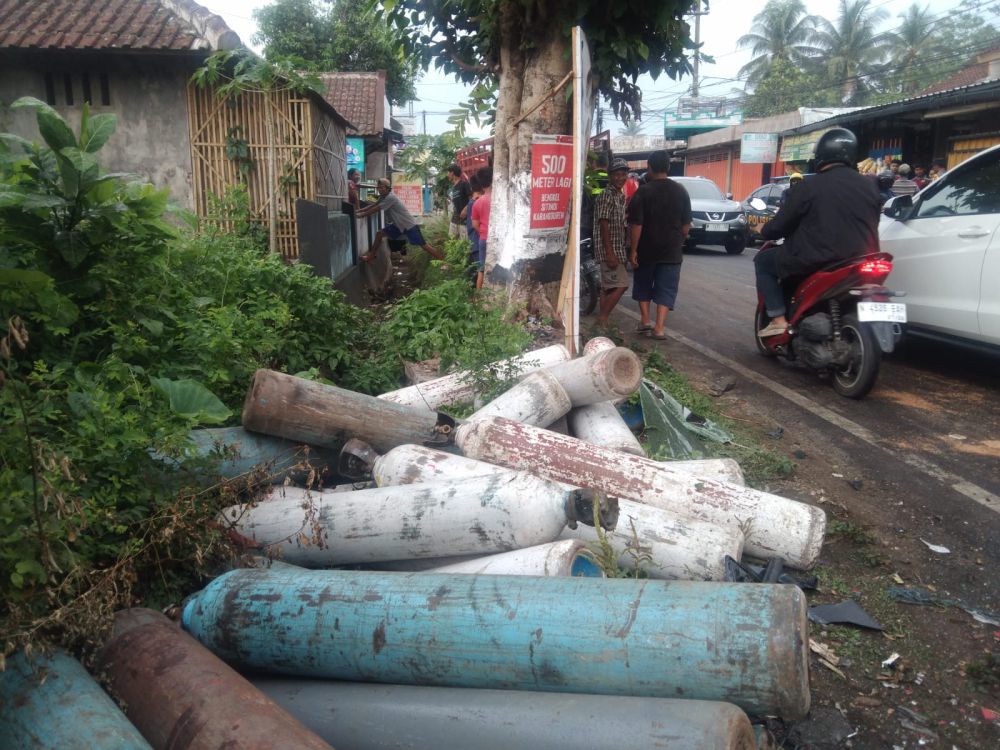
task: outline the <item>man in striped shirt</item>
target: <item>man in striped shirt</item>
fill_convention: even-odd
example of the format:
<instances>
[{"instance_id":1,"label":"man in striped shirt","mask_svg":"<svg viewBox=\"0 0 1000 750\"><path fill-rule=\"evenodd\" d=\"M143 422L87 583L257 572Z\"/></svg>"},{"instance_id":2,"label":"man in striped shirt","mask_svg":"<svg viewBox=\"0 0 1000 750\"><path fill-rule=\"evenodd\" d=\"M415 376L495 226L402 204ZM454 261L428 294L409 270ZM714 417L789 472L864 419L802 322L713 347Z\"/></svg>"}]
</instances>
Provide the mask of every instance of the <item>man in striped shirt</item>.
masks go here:
<instances>
[{"instance_id":1,"label":"man in striped shirt","mask_svg":"<svg viewBox=\"0 0 1000 750\"><path fill-rule=\"evenodd\" d=\"M626 199L623 190L628 174L628 163L622 159L614 159L608 172L609 186L596 198L594 209L594 244L595 256L601 267L601 293L597 321L600 326L608 325L610 314L630 284L626 266L628 243L625 218Z\"/></svg>"}]
</instances>

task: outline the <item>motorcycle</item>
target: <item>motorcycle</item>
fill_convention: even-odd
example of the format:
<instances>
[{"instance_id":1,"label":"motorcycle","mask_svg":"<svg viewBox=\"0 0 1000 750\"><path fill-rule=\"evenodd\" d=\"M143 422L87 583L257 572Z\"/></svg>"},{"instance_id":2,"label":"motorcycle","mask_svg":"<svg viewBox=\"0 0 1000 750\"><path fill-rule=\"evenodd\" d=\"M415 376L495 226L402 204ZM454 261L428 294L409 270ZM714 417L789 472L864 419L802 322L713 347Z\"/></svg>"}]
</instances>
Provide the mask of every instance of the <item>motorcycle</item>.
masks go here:
<instances>
[{"instance_id":1,"label":"motorcycle","mask_svg":"<svg viewBox=\"0 0 1000 750\"><path fill-rule=\"evenodd\" d=\"M600 294L600 268L593 250L592 238L585 237L580 240L579 252L580 272L580 315L590 315L597 307Z\"/></svg>"},{"instance_id":2,"label":"motorcycle","mask_svg":"<svg viewBox=\"0 0 1000 750\"><path fill-rule=\"evenodd\" d=\"M770 321L760 294L754 319L754 332L757 348L763 355L797 361L818 372L831 374L833 390L846 398L859 399L864 397L876 383L883 353L891 353L902 333L901 324L906 322L906 304L889 301L894 297L902 297L906 293L893 291L882 285L892 271L892 256L882 251L837 262L815 272L786 292L788 328L784 334L762 338L757 333ZM772 247L774 243L767 242L761 249Z\"/></svg>"}]
</instances>

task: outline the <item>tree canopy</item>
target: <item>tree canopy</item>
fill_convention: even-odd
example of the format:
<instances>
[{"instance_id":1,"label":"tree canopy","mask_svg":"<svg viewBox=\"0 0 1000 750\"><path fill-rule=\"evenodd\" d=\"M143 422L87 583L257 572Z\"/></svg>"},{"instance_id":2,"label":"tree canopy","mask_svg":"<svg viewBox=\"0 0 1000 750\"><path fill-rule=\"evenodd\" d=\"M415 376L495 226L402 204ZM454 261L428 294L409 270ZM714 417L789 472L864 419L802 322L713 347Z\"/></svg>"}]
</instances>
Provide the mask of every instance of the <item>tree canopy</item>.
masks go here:
<instances>
[{"instance_id":1,"label":"tree canopy","mask_svg":"<svg viewBox=\"0 0 1000 750\"><path fill-rule=\"evenodd\" d=\"M397 29L379 22L369 3L344 0L277 0L255 11L254 17L258 24L258 32L252 40L264 46L264 56L269 60L286 59L305 69L316 71L360 72L386 70L386 94L392 103L399 104L416 98L414 85L418 75L418 61L403 52L403 36Z\"/></svg>"},{"instance_id":2,"label":"tree canopy","mask_svg":"<svg viewBox=\"0 0 1000 750\"><path fill-rule=\"evenodd\" d=\"M666 0L653 4L639 0L621 0L611 3L588 0L572 3L549 0L382 0L379 4L388 22L406 35L406 52L418 57L425 69L433 66L455 75L467 84L483 84L492 91L502 74L509 52L525 52L542 44L555 31L565 37L567 50L571 29L578 24L585 30L592 57L592 68L599 93L609 101L616 115L625 121L641 113L641 92L636 83L639 75L647 72L655 79L664 73L674 79L690 72L689 54L694 48L688 24L682 17L691 4L690 0Z\"/></svg>"}]
</instances>

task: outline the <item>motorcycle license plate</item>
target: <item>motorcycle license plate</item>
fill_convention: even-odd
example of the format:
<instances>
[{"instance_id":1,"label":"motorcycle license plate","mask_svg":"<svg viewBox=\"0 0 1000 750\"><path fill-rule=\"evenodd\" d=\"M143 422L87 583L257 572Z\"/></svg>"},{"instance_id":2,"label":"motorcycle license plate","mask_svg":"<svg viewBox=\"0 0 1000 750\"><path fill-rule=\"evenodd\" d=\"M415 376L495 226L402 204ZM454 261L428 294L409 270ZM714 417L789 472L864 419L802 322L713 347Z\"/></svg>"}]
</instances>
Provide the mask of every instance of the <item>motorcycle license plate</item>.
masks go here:
<instances>
[{"instance_id":1,"label":"motorcycle license plate","mask_svg":"<svg viewBox=\"0 0 1000 750\"><path fill-rule=\"evenodd\" d=\"M706 226L706 231L713 232L723 232L728 230L728 225L720 223L707 223Z\"/></svg>"},{"instance_id":2,"label":"motorcycle license plate","mask_svg":"<svg viewBox=\"0 0 1000 750\"><path fill-rule=\"evenodd\" d=\"M866 322L882 322L907 323L906 310L906 305L901 303L865 302L859 302L857 308L859 321Z\"/></svg>"}]
</instances>

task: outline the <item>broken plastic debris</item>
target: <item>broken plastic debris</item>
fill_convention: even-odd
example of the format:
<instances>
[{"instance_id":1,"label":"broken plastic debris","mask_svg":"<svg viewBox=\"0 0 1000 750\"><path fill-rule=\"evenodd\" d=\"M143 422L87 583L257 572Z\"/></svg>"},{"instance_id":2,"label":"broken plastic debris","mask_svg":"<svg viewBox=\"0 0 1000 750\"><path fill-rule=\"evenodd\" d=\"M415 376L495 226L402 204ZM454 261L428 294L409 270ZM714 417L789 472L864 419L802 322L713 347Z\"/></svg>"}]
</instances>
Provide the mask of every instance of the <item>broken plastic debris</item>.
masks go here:
<instances>
[{"instance_id":1,"label":"broken plastic debris","mask_svg":"<svg viewBox=\"0 0 1000 750\"><path fill-rule=\"evenodd\" d=\"M808 613L809 620L822 624L850 624L865 628L876 630L884 629L855 602L849 599L837 604L818 605L809 608Z\"/></svg>"},{"instance_id":2,"label":"broken plastic debris","mask_svg":"<svg viewBox=\"0 0 1000 750\"><path fill-rule=\"evenodd\" d=\"M916 587L888 587L887 594L893 599L907 604L922 605L928 605L935 604L943 606L954 606L961 609L973 617L978 622L991 625L1000 625L1000 615L984 610L972 607L959 600L938 596L928 589Z\"/></svg>"},{"instance_id":3,"label":"broken plastic debris","mask_svg":"<svg viewBox=\"0 0 1000 750\"><path fill-rule=\"evenodd\" d=\"M884 668L888 668L894 664L901 658L900 653L895 652L886 659L881 662L881 666Z\"/></svg>"},{"instance_id":4,"label":"broken plastic debris","mask_svg":"<svg viewBox=\"0 0 1000 750\"><path fill-rule=\"evenodd\" d=\"M950 554L951 550L946 547L939 545L937 545L920 538L920 541L924 543L931 551L941 554Z\"/></svg>"},{"instance_id":5,"label":"broken plastic debris","mask_svg":"<svg viewBox=\"0 0 1000 750\"><path fill-rule=\"evenodd\" d=\"M995 722L1000 718L1000 715L995 711L985 707L980 707L981 714L986 721Z\"/></svg>"}]
</instances>

